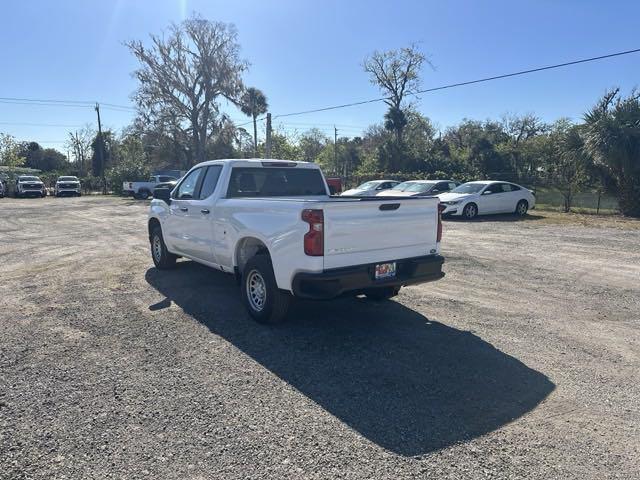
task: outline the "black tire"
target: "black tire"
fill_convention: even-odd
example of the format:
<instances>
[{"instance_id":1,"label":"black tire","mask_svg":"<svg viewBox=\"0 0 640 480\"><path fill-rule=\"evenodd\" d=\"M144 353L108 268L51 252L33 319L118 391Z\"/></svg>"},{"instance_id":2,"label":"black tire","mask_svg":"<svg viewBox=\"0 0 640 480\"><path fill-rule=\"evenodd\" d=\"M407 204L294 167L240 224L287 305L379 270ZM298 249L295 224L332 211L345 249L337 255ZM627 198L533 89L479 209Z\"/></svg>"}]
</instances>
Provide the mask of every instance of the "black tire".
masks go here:
<instances>
[{"instance_id":1,"label":"black tire","mask_svg":"<svg viewBox=\"0 0 640 480\"><path fill-rule=\"evenodd\" d=\"M397 295L400 291L400 287L379 287L365 291L365 296L370 300L377 301L381 301L389 299Z\"/></svg>"},{"instance_id":2,"label":"black tire","mask_svg":"<svg viewBox=\"0 0 640 480\"><path fill-rule=\"evenodd\" d=\"M462 213L463 217L468 220L471 220L476 218L478 214L478 208L476 204L474 203L470 203L466 205L465 206Z\"/></svg>"},{"instance_id":3,"label":"black tire","mask_svg":"<svg viewBox=\"0 0 640 480\"><path fill-rule=\"evenodd\" d=\"M528 202L525 200L520 200L517 205L515 210L515 214L519 216L523 217L527 214L528 210Z\"/></svg>"},{"instance_id":4,"label":"black tire","mask_svg":"<svg viewBox=\"0 0 640 480\"><path fill-rule=\"evenodd\" d=\"M139 192L138 197L139 198L143 200L149 199L150 193L148 190L143 190Z\"/></svg>"},{"instance_id":5,"label":"black tire","mask_svg":"<svg viewBox=\"0 0 640 480\"><path fill-rule=\"evenodd\" d=\"M153 261L156 267L161 270L171 269L175 267L177 256L168 251L162 235L161 226L156 226L152 231L150 238L151 253Z\"/></svg>"},{"instance_id":6,"label":"black tire","mask_svg":"<svg viewBox=\"0 0 640 480\"><path fill-rule=\"evenodd\" d=\"M285 319L291 300L291 295L278 289L269 255L259 254L251 258L244 267L240 284L241 299L250 316L258 323L267 324L275 324L280 323Z\"/></svg>"}]
</instances>

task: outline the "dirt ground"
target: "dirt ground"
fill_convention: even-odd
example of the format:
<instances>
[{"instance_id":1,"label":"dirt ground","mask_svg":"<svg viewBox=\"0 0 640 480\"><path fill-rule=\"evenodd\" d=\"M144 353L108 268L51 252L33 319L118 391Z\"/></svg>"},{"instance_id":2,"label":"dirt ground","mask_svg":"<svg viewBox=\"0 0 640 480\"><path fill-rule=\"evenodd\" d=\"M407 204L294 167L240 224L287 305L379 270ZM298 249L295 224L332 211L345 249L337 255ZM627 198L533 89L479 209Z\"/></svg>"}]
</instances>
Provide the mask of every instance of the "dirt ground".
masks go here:
<instances>
[{"instance_id":1,"label":"dirt ground","mask_svg":"<svg viewBox=\"0 0 640 480\"><path fill-rule=\"evenodd\" d=\"M286 324L270 328L253 324L244 313L232 278L185 260L173 272L156 271L149 256L146 233L146 203L116 198L87 197L63 199L0 199L0 479L50 478L258 478L617 479L640 479L640 232L638 222L534 212L525 221L502 215L475 222L445 221L443 248L447 276L440 282L405 288L395 300L375 304L362 299L297 303Z\"/></svg>"}]
</instances>

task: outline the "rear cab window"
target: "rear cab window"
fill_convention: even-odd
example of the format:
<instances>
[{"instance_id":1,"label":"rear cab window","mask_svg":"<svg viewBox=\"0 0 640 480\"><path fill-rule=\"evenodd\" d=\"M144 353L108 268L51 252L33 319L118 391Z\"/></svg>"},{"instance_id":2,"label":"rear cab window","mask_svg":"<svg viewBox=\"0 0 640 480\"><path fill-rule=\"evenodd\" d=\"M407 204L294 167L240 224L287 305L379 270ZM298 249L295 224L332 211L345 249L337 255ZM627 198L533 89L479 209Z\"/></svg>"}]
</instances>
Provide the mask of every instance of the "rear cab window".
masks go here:
<instances>
[{"instance_id":1,"label":"rear cab window","mask_svg":"<svg viewBox=\"0 0 640 480\"><path fill-rule=\"evenodd\" d=\"M327 196L327 192L322 174L319 169L311 168L283 167L234 167L231 172L227 194L227 198L244 197L284 197L307 196Z\"/></svg>"}]
</instances>

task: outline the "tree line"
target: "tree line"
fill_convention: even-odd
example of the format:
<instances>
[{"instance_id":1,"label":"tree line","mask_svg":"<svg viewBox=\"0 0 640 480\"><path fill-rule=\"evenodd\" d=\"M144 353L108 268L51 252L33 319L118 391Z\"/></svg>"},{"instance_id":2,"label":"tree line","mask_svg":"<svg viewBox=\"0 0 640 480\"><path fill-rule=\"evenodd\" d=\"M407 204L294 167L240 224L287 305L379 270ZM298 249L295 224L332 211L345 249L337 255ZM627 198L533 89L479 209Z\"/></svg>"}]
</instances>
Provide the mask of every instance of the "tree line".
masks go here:
<instances>
[{"instance_id":1,"label":"tree line","mask_svg":"<svg viewBox=\"0 0 640 480\"><path fill-rule=\"evenodd\" d=\"M275 125L271 138L271 157L318 162L329 175L352 176L441 177L464 180L493 178L551 186L562 192L565 210L570 210L574 193L586 188L594 188L617 195L622 214L640 216L640 96L635 90L626 95L614 88L585 110L582 121L574 123L565 118L549 124L533 114L506 115L499 119L477 120L466 119L441 131L417 107L416 93L420 90L423 67L431 65L416 44L405 48L373 53L362 62L363 72L380 91L387 108L383 118L356 137L341 137L335 142L319 129L291 133ZM257 88L246 86L242 79L250 64L241 55L237 31L233 25L207 20L195 15L160 35L151 35L150 42L132 41L125 44L140 63L134 75L139 85L133 96L138 114L132 123L120 132L105 130L101 138L89 127L69 135L67 150L73 153L73 162L55 150L42 148L34 142L18 142L6 135L0 136L0 165L22 165L41 170L100 177L104 168L108 182L115 190L126 180L145 176L158 169L186 169L205 159L263 157L266 149L264 136L259 135L258 123L268 108L267 95ZM235 105L249 120L237 126L222 108L225 103ZM100 158L101 145L106 156Z\"/></svg>"}]
</instances>

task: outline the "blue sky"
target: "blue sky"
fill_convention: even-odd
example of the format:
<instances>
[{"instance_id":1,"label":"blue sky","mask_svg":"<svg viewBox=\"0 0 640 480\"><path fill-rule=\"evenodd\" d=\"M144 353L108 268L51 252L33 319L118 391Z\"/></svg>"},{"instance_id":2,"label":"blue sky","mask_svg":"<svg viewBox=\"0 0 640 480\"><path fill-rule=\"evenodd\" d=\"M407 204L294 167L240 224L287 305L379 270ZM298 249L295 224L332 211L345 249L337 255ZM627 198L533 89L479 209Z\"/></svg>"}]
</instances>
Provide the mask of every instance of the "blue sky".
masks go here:
<instances>
[{"instance_id":1,"label":"blue sky","mask_svg":"<svg viewBox=\"0 0 640 480\"><path fill-rule=\"evenodd\" d=\"M423 84L425 88L640 47L638 25L640 2L571 0L487 1L234 0L118 0L110 1L54 0L4 2L0 22L1 65L0 96L69 100L89 100L128 105L137 82L130 76L137 63L121 42L131 39L145 39L195 11L207 18L236 24L244 57L252 64L244 80L266 92L273 115L378 97L379 93L361 69L362 61L371 51L398 48L417 41L436 67L423 69ZM497 118L506 113L535 113L549 122L564 116L576 119L609 87L620 86L627 92L640 82L640 53L594 63L423 95L417 108L443 129L465 118ZM0 104L0 131L62 149L69 129L96 121L93 109ZM375 104L287 118L283 129L302 131L315 125L332 134L331 125L338 124L341 134L354 136L366 126L381 121L385 105ZM119 129L130 121L131 113L106 109L102 113L104 126ZM26 123L57 124L64 127L21 125ZM231 112L233 118L244 119L238 112Z\"/></svg>"}]
</instances>

